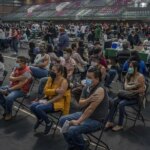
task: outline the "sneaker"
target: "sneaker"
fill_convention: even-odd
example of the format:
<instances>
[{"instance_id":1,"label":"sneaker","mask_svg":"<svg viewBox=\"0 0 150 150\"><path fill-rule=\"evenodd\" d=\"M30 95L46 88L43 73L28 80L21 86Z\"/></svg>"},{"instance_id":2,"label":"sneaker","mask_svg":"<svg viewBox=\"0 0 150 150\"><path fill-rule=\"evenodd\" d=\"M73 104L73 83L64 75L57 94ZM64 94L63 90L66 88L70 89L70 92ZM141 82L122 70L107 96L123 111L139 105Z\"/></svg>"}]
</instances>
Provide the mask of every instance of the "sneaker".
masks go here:
<instances>
[{"instance_id":1,"label":"sneaker","mask_svg":"<svg viewBox=\"0 0 150 150\"><path fill-rule=\"evenodd\" d=\"M115 123L109 122L107 122L105 126L105 130L112 128L113 128L114 124Z\"/></svg>"},{"instance_id":2,"label":"sneaker","mask_svg":"<svg viewBox=\"0 0 150 150\"><path fill-rule=\"evenodd\" d=\"M4 120L5 118L5 122L6 121L12 120L12 115L10 114L6 114Z\"/></svg>"},{"instance_id":3,"label":"sneaker","mask_svg":"<svg viewBox=\"0 0 150 150\"><path fill-rule=\"evenodd\" d=\"M116 132L122 130L123 130L123 126L116 125L116 126L111 129Z\"/></svg>"},{"instance_id":4,"label":"sneaker","mask_svg":"<svg viewBox=\"0 0 150 150\"><path fill-rule=\"evenodd\" d=\"M49 133L52 126L52 122L51 121L48 125L47 123L44 131L44 134L47 135Z\"/></svg>"},{"instance_id":5,"label":"sneaker","mask_svg":"<svg viewBox=\"0 0 150 150\"><path fill-rule=\"evenodd\" d=\"M34 126L34 130L35 130L39 127L42 122L42 120L37 120Z\"/></svg>"}]
</instances>

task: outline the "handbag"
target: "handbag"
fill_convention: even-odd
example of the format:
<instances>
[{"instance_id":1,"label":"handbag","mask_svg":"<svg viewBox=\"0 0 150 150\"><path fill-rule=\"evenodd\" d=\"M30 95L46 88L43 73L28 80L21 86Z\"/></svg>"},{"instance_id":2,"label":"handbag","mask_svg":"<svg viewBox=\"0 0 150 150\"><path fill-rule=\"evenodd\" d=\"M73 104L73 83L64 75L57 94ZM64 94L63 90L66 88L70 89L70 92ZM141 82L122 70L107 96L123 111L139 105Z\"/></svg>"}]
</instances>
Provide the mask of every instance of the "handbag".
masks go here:
<instances>
[{"instance_id":1,"label":"handbag","mask_svg":"<svg viewBox=\"0 0 150 150\"><path fill-rule=\"evenodd\" d=\"M132 100L140 98L139 97L139 96L138 92L134 91L120 90L118 94L118 98L129 100Z\"/></svg>"}]
</instances>

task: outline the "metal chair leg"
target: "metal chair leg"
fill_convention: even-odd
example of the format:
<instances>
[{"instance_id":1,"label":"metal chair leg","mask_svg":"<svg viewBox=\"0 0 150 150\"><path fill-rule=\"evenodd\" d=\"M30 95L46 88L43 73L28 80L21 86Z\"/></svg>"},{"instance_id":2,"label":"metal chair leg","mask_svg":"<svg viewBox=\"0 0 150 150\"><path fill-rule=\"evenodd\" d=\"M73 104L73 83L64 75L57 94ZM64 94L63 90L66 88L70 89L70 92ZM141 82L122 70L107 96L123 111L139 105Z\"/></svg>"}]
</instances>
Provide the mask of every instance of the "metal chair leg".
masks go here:
<instances>
[{"instance_id":1,"label":"metal chair leg","mask_svg":"<svg viewBox=\"0 0 150 150\"><path fill-rule=\"evenodd\" d=\"M61 118L62 114L62 112L61 112L57 120L56 127L54 129L53 136L54 136L58 126L60 118Z\"/></svg>"},{"instance_id":2,"label":"metal chair leg","mask_svg":"<svg viewBox=\"0 0 150 150\"><path fill-rule=\"evenodd\" d=\"M14 117L16 117L20 109L20 108L22 105L25 99L25 97L23 97L21 101L20 103L19 101L19 105L15 113Z\"/></svg>"}]
</instances>

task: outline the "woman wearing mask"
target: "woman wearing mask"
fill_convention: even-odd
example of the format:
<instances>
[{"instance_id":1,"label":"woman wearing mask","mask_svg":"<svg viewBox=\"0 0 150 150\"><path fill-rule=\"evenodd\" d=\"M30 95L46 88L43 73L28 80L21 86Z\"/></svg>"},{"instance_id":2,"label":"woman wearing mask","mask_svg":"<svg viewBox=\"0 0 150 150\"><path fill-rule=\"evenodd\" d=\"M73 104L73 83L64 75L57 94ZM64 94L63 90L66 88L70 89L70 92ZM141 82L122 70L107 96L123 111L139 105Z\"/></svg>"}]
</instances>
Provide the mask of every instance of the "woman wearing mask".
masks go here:
<instances>
[{"instance_id":1,"label":"woman wearing mask","mask_svg":"<svg viewBox=\"0 0 150 150\"><path fill-rule=\"evenodd\" d=\"M112 106L110 110L109 121L108 123L107 121L106 128L112 128L113 131L118 131L122 129L123 129L123 122L125 111L125 106L128 106L137 104L140 97L141 96L143 96L145 92L145 83L144 76L140 73L138 71L138 63L136 61L132 61L131 63L130 61L128 72L125 81L124 87L126 91L129 91L137 93L137 97L133 99L128 100L124 98L119 98L114 100ZM117 107L118 105L119 113L119 118L118 123L115 127L113 121L113 120L116 110L117 112Z\"/></svg>"},{"instance_id":2,"label":"woman wearing mask","mask_svg":"<svg viewBox=\"0 0 150 150\"><path fill-rule=\"evenodd\" d=\"M137 61L138 63L139 72L145 76L147 72L146 71L146 66L144 61L140 59L138 52L139 51L132 51L131 53L131 57L128 59L130 60L128 60L124 63L122 71L124 72L128 72L127 71L129 67L129 63L132 61Z\"/></svg>"},{"instance_id":3,"label":"woman wearing mask","mask_svg":"<svg viewBox=\"0 0 150 150\"><path fill-rule=\"evenodd\" d=\"M74 59L72 58L71 57L72 53L72 49L71 48L67 48L65 49L64 50L64 55L63 56L65 60L64 62L62 61L61 60L61 64L66 67L67 71L67 79L71 80L71 78L74 72L76 65L76 63Z\"/></svg>"},{"instance_id":4,"label":"woman wearing mask","mask_svg":"<svg viewBox=\"0 0 150 150\"><path fill-rule=\"evenodd\" d=\"M30 67L33 77L37 78L41 78L46 77L48 76L48 72L50 63L50 57L47 53L46 55L46 46L45 42L42 42L39 47L40 51L40 54L37 55L34 61L34 64L31 66Z\"/></svg>"},{"instance_id":5,"label":"woman wearing mask","mask_svg":"<svg viewBox=\"0 0 150 150\"><path fill-rule=\"evenodd\" d=\"M69 113L71 96L70 91L68 87L68 83L66 77L67 77L66 68L61 65L55 65L52 67L51 76L52 77L49 77L44 89L44 94L45 94L44 98L38 101L33 103L30 108L32 112L36 115L37 119L37 121L34 127L34 130L36 130L43 121L46 123L46 127L44 133L44 134L48 134L52 126L52 121L51 123L46 113L51 113L60 110L62 110L64 115Z\"/></svg>"}]
</instances>

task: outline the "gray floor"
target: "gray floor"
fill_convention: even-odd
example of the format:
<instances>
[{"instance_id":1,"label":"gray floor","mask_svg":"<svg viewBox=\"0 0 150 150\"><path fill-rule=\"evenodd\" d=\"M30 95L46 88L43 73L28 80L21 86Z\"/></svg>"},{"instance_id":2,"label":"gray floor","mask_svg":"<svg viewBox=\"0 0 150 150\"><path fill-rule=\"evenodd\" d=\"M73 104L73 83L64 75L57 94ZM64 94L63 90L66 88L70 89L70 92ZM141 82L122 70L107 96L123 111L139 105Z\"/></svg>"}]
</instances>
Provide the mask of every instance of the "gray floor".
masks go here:
<instances>
[{"instance_id":1,"label":"gray floor","mask_svg":"<svg viewBox=\"0 0 150 150\"><path fill-rule=\"evenodd\" d=\"M65 150L66 148L66 144L62 136L59 132L59 129L57 132L55 136L56 137L52 137L51 132L49 135L45 136L40 133L44 130L44 128L40 126L39 133L35 134L34 133L32 129L33 125L35 121L35 118L24 112L20 111L18 116L17 117L17 118L10 122L5 122L1 120L0 121L0 150ZM144 111L143 110L143 114L146 120L146 127L144 127L142 123L139 121L137 122L136 127L132 128L133 122L128 120L127 125L123 131L115 133L116 132L109 131L105 132L103 138L106 143L108 143L109 147L114 150L149 150L150 148L150 102L148 102ZM11 58L5 57L5 59L6 69L10 72L11 72L11 68L14 66L15 60ZM20 55L26 56L27 52L26 50L19 51ZM116 83L114 83L116 92L119 87ZM11 56L10 52L6 53L3 54L6 56ZM7 84L8 83L8 79L7 78L5 84ZM0 108L0 112L2 111ZM150 98L150 96L147 97Z\"/></svg>"}]
</instances>

